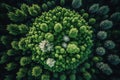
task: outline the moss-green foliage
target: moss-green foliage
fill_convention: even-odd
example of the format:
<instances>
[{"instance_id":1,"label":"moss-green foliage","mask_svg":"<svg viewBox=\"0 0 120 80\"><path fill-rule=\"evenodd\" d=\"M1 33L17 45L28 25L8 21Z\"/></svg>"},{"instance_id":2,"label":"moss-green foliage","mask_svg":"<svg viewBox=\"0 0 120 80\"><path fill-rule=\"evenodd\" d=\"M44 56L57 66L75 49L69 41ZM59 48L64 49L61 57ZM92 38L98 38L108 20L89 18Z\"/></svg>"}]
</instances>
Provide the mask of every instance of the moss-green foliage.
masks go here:
<instances>
[{"instance_id":1,"label":"moss-green foliage","mask_svg":"<svg viewBox=\"0 0 120 80\"><path fill-rule=\"evenodd\" d=\"M71 80L76 80L76 75L75 74L71 74L69 78Z\"/></svg>"},{"instance_id":2,"label":"moss-green foliage","mask_svg":"<svg viewBox=\"0 0 120 80\"><path fill-rule=\"evenodd\" d=\"M48 30L48 25L46 23L42 23L41 25L40 23L40 29L45 32L49 31Z\"/></svg>"},{"instance_id":3,"label":"moss-green foliage","mask_svg":"<svg viewBox=\"0 0 120 80\"><path fill-rule=\"evenodd\" d=\"M52 8L54 6L52 5L56 3L53 1L48 1L47 3L48 7ZM53 3L53 2L54 2L54 3Z\"/></svg>"},{"instance_id":4,"label":"moss-green foliage","mask_svg":"<svg viewBox=\"0 0 120 80\"><path fill-rule=\"evenodd\" d=\"M87 70L88 69L91 67L90 63L85 63L84 66Z\"/></svg>"},{"instance_id":5,"label":"moss-green foliage","mask_svg":"<svg viewBox=\"0 0 120 80\"><path fill-rule=\"evenodd\" d=\"M47 4L48 8L53 8L55 5L56 4L54 0L50 0L52 1L47 1Z\"/></svg>"},{"instance_id":6,"label":"moss-green foliage","mask_svg":"<svg viewBox=\"0 0 120 80\"><path fill-rule=\"evenodd\" d=\"M48 9L48 8L47 4L43 3L45 4L42 4L42 9L45 11L49 10Z\"/></svg>"},{"instance_id":7,"label":"moss-green foliage","mask_svg":"<svg viewBox=\"0 0 120 80\"><path fill-rule=\"evenodd\" d=\"M61 6L65 5L65 0L60 0L60 5L63 5Z\"/></svg>"},{"instance_id":8,"label":"moss-green foliage","mask_svg":"<svg viewBox=\"0 0 120 80\"><path fill-rule=\"evenodd\" d=\"M83 13L82 17L85 19L88 19L89 18L89 14L87 13Z\"/></svg>"},{"instance_id":9,"label":"moss-green foliage","mask_svg":"<svg viewBox=\"0 0 120 80\"><path fill-rule=\"evenodd\" d=\"M24 12L18 9L17 11L16 9L15 13L13 12L9 12L8 15L11 21L12 20L14 22L20 22L26 20L27 16Z\"/></svg>"},{"instance_id":10,"label":"moss-green foliage","mask_svg":"<svg viewBox=\"0 0 120 80\"><path fill-rule=\"evenodd\" d=\"M18 45L18 41L12 41L11 44L12 48L16 50L20 49L19 48Z\"/></svg>"},{"instance_id":11,"label":"moss-green foliage","mask_svg":"<svg viewBox=\"0 0 120 80\"><path fill-rule=\"evenodd\" d=\"M10 12L8 13L8 17L9 17L11 21L16 22L21 22L25 21L28 17L28 15L35 16L39 15L41 13L41 9L40 6L36 5L38 4L34 4L31 6L29 6L25 4L22 4L20 8L20 9L15 10L15 12Z\"/></svg>"},{"instance_id":12,"label":"moss-green foliage","mask_svg":"<svg viewBox=\"0 0 120 80\"><path fill-rule=\"evenodd\" d=\"M41 75L42 71L41 67L40 66L36 66L32 68L32 76L33 76L37 77ZM43 78L42 80L44 80ZM44 76L44 78L45 78L45 77Z\"/></svg>"},{"instance_id":13,"label":"moss-green foliage","mask_svg":"<svg viewBox=\"0 0 120 80\"><path fill-rule=\"evenodd\" d=\"M73 28L71 29L70 29L69 33L69 37L72 38L76 38L78 35L78 29L77 28Z\"/></svg>"},{"instance_id":14,"label":"moss-green foliage","mask_svg":"<svg viewBox=\"0 0 120 80\"><path fill-rule=\"evenodd\" d=\"M56 23L58 24L55 24L54 28L55 32L58 32L62 31L62 25L60 23Z\"/></svg>"},{"instance_id":15,"label":"moss-green foliage","mask_svg":"<svg viewBox=\"0 0 120 80\"><path fill-rule=\"evenodd\" d=\"M5 54L1 56L0 60L0 64L2 64L6 62L7 62L8 56L9 55L5 55Z\"/></svg>"},{"instance_id":16,"label":"moss-green foliage","mask_svg":"<svg viewBox=\"0 0 120 80\"><path fill-rule=\"evenodd\" d=\"M83 75L86 80L91 80L91 76L92 77L90 73L86 72L83 74Z\"/></svg>"},{"instance_id":17,"label":"moss-green foliage","mask_svg":"<svg viewBox=\"0 0 120 80\"><path fill-rule=\"evenodd\" d=\"M41 8L37 5L34 4L30 7L29 7L28 11L31 16L36 16L40 14L41 10Z\"/></svg>"},{"instance_id":18,"label":"moss-green foliage","mask_svg":"<svg viewBox=\"0 0 120 80\"><path fill-rule=\"evenodd\" d=\"M80 49L74 44L68 44L67 48L67 52L71 54L78 53L80 52Z\"/></svg>"},{"instance_id":19,"label":"moss-green foliage","mask_svg":"<svg viewBox=\"0 0 120 80\"><path fill-rule=\"evenodd\" d=\"M100 62L101 60L101 58L97 56L94 56L93 59L94 62Z\"/></svg>"},{"instance_id":20,"label":"moss-green foliage","mask_svg":"<svg viewBox=\"0 0 120 80\"><path fill-rule=\"evenodd\" d=\"M12 6L8 5L10 4L5 3L1 3L1 9L4 8L2 9L7 9L9 11L14 11L16 8Z\"/></svg>"},{"instance_id":21,"label":"moss-green foliage","mask_svg":"<svg viewBox=\"0 0 120 80\"><path fill-rule=\"evenodd\" d=\"M54 9L49 11L42 14L41 16L37 17L30 30L27 35L29 35L28 36L20 40L19 45L20 49L26 50L29 49L33 51L32 55L33 53L32 59L35 61L40 63L46 67L47 69L58 72L62 71L66 69L76 68L79 64L85 60L91 52L90 49L92 46L93 45L92 40L92 31L90 26L88 26L88 24L79 14L64 8L58 7L57 7ZM71 40L67 46L67 49L62 48L62 45L64 38L67 34L69 36L67 37L75 40ZM64 15L62 18L61 15ZM70 54L69 56L66 54ZM50 60L51 62L47 61ZM61 12L61 13L59 12L60 10ZM69 16L71 17L66 17ZM63 35L58 35L61 34ZM85 53L87 54L82 54ZM80 51L81 49L81 53ZM72 59L72 63L71 61ZM54 52L51 52L52 51ZM71 56L73 57L70 57ZM83 58L84 57L86 58ZM62 65L59 65L60 64Z\"/></svg>"},{"instance_id":22,"label":"moss-green foliage","mask_svg":"<svg viewBox=\"0 0 120 80\"><path fill-rule=\"evenodd\" d=\"M120 13L119 0L112 0L108 1L100 0L88 0L90 1L84 0L22 0L16 1L12 0L8 1L5 0L0 2L0 62L0 75L0 79L5 80L92 80L97 79L101 80L106 79L106 75L110 75L111 80L118 80L120 79L115 77L118 75L119 77L119 70L120 58L118 53L119 51L119 31ZM116 76L110 74L114 72ZM113 31L109 31L112 27ZM94 74L102 75L102 77ZM118 29L117 32L113 30ZM54 8L56 5L57 4L57 8ZM112 42L115 40L117 42Z\"/></svg>"},{"instance_id":23,"label":"moss-green foliage","mask_svg":"<svg viewBox=\"0 0 120 80\"><path fill-rule=\"evenodd\" d=\"M27 26L23 24L19 25L15 24L11 24L7 26L7 30L8 30L10 34L15 35L23 34L27 33L28 29L28 27Z\"/></svg>"},{"instance_id":24,"label":"moss-green foliage","mask_svg":"<svg viewBox=\"0 0 120 80\"><path fill-rule=\"evenodd\" d=\"M7 30L8 30L10 34L15 35L17 35L19 31L19 29L18 25L14 24L10 24L9 26L8 24Z\"/></svg>"},{"instance_id":25,"label":"moss-green foliage","mask_svg":"<svg viewBox=\"0 0 120 80\"><path fill-rule=\"evenodd\" d=\"M12 56L16 54L16 50L12 49L9 49L7 52L8 57L9 56Z\"/></svg>"},{"instance_id":26,"label":"moss-green foliage","mask_svg":"<svg viewBox=\"0 0 120 80\"><path fill-rule=\"evenodd\" d=\"M60 75L60 80L66 80L66 78L67 78L65 74L61 74L63 75Z\"/></svg>"},{"instance_id":27,"label":"moss-green foliage","mask_svg":"<svg viewBox=\"0 0 120 80\"><path fill-rule=\"evenodd\" d=\"M11 40L11 37L9 36L1 36L1 39L0 37L2 44L6 45L6 46L10 44ZM9 39L9 40L8 41L8 39Z\"/></svg>"},{"instance_id":28,"label":"moss-green foliage","mask_svg":"<svg viewBox=\"0 0 120 80\"><path fill-rule=\"evenodd\" d=\"M7 71L10 71L16 68L17 65L13 62L11 62L7 64L5 68Z\"/></svg>"},{"instance_id":29,"label":"moss-green foliage","mask_svg":"<svg viewBox=\"0 0 120 80\"><path fill-rule=\"evenodd\" d=\"M45 39L51 42L52 41L54 41L54 35L50 33L46 33L45 35Z\"/></svg>"},{"instance_id":30,"label":"moss-green foliage","mask_svg":"<svg viewBox=\"0 0 120 80\"><path fill-rule=\"evenodd\" d=\"M28 5L23 3L20 8L24 13L28 14L28 10L29 6Z\"/></svg>"},{"instance_id":31,"label":"moss-green foliage","mask_svg":"<svg viewBox=\"0 0 120 80\"><path fill-rule=\"evenodd\" d=\"M22 34L26 34L28 30L28 26L27 26L23 24L19 25L18 25L20 33Z\"/></svg>"},{"instance_id":32,"label":"moss-green foliage","mask_svg":"<svg viewBox=\"0 0 120 80\"><path fill-rule=\"evenodd\" d=\"M41 75L41 80L50 80L50 76L46 74L42 74L44 75Z\"/></svg>"},{"instance_id":33,"label":"moss-green foliage","mask_svg":"<svg viewBox=\"0 0 120 80\"><path fill-rule=\"evenodd\" d=\"M94 18L90 18L89 20L89 24L92 25L96 23L96 19Z\"/></svg>"},{"instance_id":34,"label":"moss-green foliage","mask_svg":"<svg viewBox=\"0 0 120 80\"><path fill-rule=\"evenodd\" d=\"M21 79L27 75L27 69L25 68L20 68L16 74L18 75L16 77L18 80Z\"/></svg>"},{"instance_id":35,"label":"moss-green foliage","mask_svg":"<svg viewBox=\"0 0 120 80\"><path fill-rule=\"evenodd\" d=\"M26 46L25 43L26 45L25 40L23 37L19 42L19 44L18 42L19 49L24 50L26 50Z\"/></svg>"},{"instance_id":36,"label":"moss-green foliage","mask_svg":"<svg viewBox=\"0 0 120 80\"><path fill-rule=\"evenodd\" d=\"M31 61L29 57L21 57L20 61L20 65L23 66L24 66L30 63Z\"/></svg>"}]
</instances>

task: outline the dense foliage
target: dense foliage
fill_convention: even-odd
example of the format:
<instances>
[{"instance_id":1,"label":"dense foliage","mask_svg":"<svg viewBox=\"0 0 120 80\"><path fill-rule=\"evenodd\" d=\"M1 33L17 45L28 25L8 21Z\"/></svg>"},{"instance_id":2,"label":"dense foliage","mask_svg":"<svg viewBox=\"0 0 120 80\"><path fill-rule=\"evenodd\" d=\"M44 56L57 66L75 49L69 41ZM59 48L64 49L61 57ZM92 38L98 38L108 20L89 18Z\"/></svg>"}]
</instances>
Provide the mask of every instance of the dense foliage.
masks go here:
<instances>
[{"instance_id":1,"label":"dense foliage","mask_svg":"<svg viewBox=\"0 0 120 80\"><path fill-rule=\"evenodd\" d=\"M92 36L92 32L91 28L87 23L79 14L64 8L58 7L56 7L56 8L47 12L41 13L43 14L39 17L37 17L26 37L21 39L21 40L18 45L19 45L21 49L26 50L28 49L32 51L32 60L33 60L40 63L50 70L59 72L67 69L71 69L75 68L87 58L91 52L91 48L93 44ZM69 40L66 39L68 38ZM59 12L60 11L62 12ZM61 17L62 16L64 17ZM62 35L59 35L60 34ZM22 44L23 43L25 44Z\"/></svg>"},{"instance_id":2,"label":"dense foliage","mask_svg":"<svg viewBox=\"0 0 120 80\"><path fill-rule=\"evenodd\" d=\"M120 0L8 0L2 0L0 3L0 80L120 80L120 51L119 46L120 48L120 37L119 39L120 33L120 5L119 7Z\"/></svg>"}]
</instances>

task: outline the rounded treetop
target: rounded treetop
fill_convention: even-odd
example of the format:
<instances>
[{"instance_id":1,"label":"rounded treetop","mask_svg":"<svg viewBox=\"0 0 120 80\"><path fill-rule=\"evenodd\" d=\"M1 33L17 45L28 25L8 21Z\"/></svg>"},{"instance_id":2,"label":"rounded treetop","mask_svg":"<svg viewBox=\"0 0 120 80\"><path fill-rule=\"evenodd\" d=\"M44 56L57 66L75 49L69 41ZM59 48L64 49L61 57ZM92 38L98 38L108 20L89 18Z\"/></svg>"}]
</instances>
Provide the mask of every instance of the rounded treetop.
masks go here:
<instances>
[{"instance_id":1,"label":"rounded treetop","mask_svg":"<svg viewBox=\"0 0 120 80\"><path fill-rule=\"evenodd\" d=\"M93 44L92 35L93 32L91 28L88 24L83 17L76 12L65 8L59 7L57 7L52 10L50 10L47 12L42 13L42 15L36 18L36 19L27 35L23 40L25 44L25 48L31 50L32 52L32 60L33 60L38 63L39 63L45 67L47 69L54 72L58 72L70 69L74 69L75 68L80 64L86 60L91 52L91 48Z\"/></svg>"}]
</instances>

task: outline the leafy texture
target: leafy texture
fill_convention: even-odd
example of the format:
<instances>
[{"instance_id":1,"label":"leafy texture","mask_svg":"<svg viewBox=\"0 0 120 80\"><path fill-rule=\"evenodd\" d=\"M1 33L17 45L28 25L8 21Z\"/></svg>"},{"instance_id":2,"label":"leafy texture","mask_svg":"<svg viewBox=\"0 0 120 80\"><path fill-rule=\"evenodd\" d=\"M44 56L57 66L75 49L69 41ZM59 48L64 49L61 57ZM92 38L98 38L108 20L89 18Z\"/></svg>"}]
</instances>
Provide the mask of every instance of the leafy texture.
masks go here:
<instances>
[{"instance_id":1,"label":"leafy texture","mask_svg":"<svg viewBox=\"0 0 120 80\"><path fill-rule=\"evenodd\" d=\"M63 8L59 7L54 8L56 9L51 10L46 13L43 13L41 16L37 17L33 25L28 33L29 36L25 37L24 43L24 45L28 47L22 50L27 49L25 50L30 49L31 51L35 51L31 54L33 54L32 59L37 62L38 62L43 65L48 69L50 70L59 72L67 69L71 69L75 68L87 58L91 52L90 49L92 46L93 45L92 41L92 31L90 26L88 26L86 21L78 14L73 11L71 11L68 9ZM63 38L65 39L63 40L70 42L68 43L70 44L66 44L67 49L66 49L61 45ZM69 41L69 38L71 39L73 38L76 40L71 40ZM59 16L63 14L64 15L62 18ZM68 21L73 23L65 23L68 22ZM65 37L63 36L68 35L68 37ZM79 26L78 23L81 25L83 26ZM61 13L57 13L60 11L61 11ZM80 42L77 41L78 38ZM66 16L70 16L71 17L66 17ZM49 59L52 58L53 60ZM58 35L61 34L63 35ZM69 56L67 55L70 54ZM73 15L74 13L74 17ZM85 38L86 36L86 40ZM72 63L71 61L72 59ZM57 15L54 15L55 14ZM49 16L50 15L52 16ZM78 24L75 24L76 23ZM70 26L71 25L73 26ZM65 32L62 32L63 31ZM33 40L35 41L32 41Z\"/></svg>"}]
</instances>

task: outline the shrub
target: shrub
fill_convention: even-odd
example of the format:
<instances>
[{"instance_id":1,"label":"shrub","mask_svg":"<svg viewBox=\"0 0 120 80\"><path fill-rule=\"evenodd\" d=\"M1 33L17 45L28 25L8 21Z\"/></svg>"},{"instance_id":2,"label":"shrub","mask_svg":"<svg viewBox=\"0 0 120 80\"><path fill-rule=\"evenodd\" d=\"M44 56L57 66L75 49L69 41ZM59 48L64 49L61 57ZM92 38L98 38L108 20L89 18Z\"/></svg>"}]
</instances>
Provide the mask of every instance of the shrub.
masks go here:
<instances>
[{"instance_id":1,"label":"shrub","mask_svg":"<svg viewBox=\"0 0 120 80\"><path fill-rule=\"evenodd\" d=\"M94 18L90 18L89 20L89 24L92 25L96 23L96 19Z\"/></svg>"},{"instance_id":2,"label":"shrub","mask_svg":"<svg viewBox=\"0 0 120 80\"><path fill-rule=\"evenodd\" d=\"M20 50L21 49L22 50L26 50L27 48L25 44L26 44L25 39L23 38L19 41L18 45Z\"/></svg>"},{"instance_id":3,"label":"shrub","mask_svg":"<svg viewBox=\"0 0 120 80\"><path fill-rule=\"evenodd\" d=\"M112 40L109 40L105 41L104 45L107 49L111 49L115 48L115 44Z\"/></svg>"},{"instance_id":4,"label":"shrub","mask_svg":"<svg viewBox=\"0 0 120 80\"><path fill-rule=\"evenodd\" d=\"M67 52L71 54L78 53L79 53L80 49L74 44L68 44L67 48Z\"/></svg>"},{"instance_id":5,"label":"shrub","mask_svg":"<svg viewBox=\"0 0 120 80\"><path fill-rule=\"evenodd\" d=\"M23 66L24 66L30 63L31 61L29 57L21 57L20 61L20 65Z\"/></svg>"},{"instance_id":6,"label":"shrub","mask_svg":"<svg viewBox=\"0 0 120 80\"><path fill-rule=\"evenodd\" d=\"M31 16L36 16L40 14L41 10L41 9L38 5L34 4L30 7L29 7L28 11Z\"/></svg>"},{"instance_id":7,"label":"shrub","mask_svg":"<svg viewBox=\"0 0 120 80\"><path fill-rule=\"evenodd\" d=\"M17 35L27 33L28 27L27 26L23 24L19 25L15 24L10 24L7 26L7 30L8 30L10 34L15 35Z\"/></svg>"},{"instance_id":8,"label":"shrub","mask_svg":"<svg viewBox=\"0 0 120 80\"><path fill-rule=\"evenodd\" d=\"M41 75L41 80L50 80L50 76L46 74L42 74L44 75Z\"/></svg>"},{"instance_id":9,"label":"shrub","mask_svg":"<svg viewBox=\"0 0 120 80\"><path fill-rule=\"evenodd\" d=\"M2 44L8 46L9 45L11 41L11 37L7 36L1 36L1 40ZM8 41L8 39L9 39L9 40Z\"/></svg>"},{"instance_id":10,"label":"shrub","mask_svg":"<svg viewBox=\"0 0 120 80\"><path fill-rule=\"evenodd\" d=\"M10 12L8 13L8 17L9 17L11 21L16 22L21 22L25 20L26 20L27 16L22 10L17 9L15 12Z\"/></svg>"},{"instance_id":11,"label":"shrub","mask_svg":"<svg viewBox=\"0 0 120 80\"><path fill-rule=\"evenodd\" d=\"M60 80L66 80L67 78L65 74L63 74L60 76Z\"/></svg>"},{"instance_id":12,"label":"shrub","mask_svg":"<svg viewBox=\"0 0 120 80\"><path fill-rule=\"evenodd\" d=\"M99 12L98 10L99 14L104 15L108 14L109 10L109 7L107 6L102 6L101 8L100 6Z\"/></svg>"},{"instance_id":13,"label":"shrub","mask_svg":"<svg viewBox=\"0 0 120 80\"><path fill-rule=\"evenodd\" d=\"M28 7L28 5L23 3L20 8L24 13L28 14L29 5Z\"/></svg>"},{"instance_id":14,"label":"shrub","mask_svg":"<svg viewBox=\"0 0 120 80\"><path fill-rule=\"evenodd\" d=\"M47 4L43 3L45 4L42 4L42 9L45 11L49 10L48 9L48 8Z\"/></svg>"},{"instance_id":15,"label":"shrub","mask_svg":"<svg viewBox=\"0 0 120 80\"><path fill-rule=\"evenodd\" d=\"M111 64L116 65L118 65L120 63L120 59L118 55L112 55L112 54L108 56L108 60Z\"/></svg>"},{"instance_id":16,"label":"shrub","mask_svg":"<svg viewBox=\"0 0 120 80\"><path fill-rule=\"evenodd\" d=\"M48 8L49 6L51 8L53 5L51 1L47 1Z\"/></svg>"},{"instance_id":17,"label":"shrub","mask_svg":"<svg viewBox=\"0 0 120 80\"><path fill-rule=\"evenodd\" d=\"M46 40L50 41L48 42L54 41L54 35L50 33L46 33L45 36Z\"/></svg>"},{"instance_id":18,"label":"shrub","mask_svg":"<svg viewBox=\"0 0 120 80\"><path fill-rule=\"evenodd\" d=\"M107 32L103 31L99 31L97 34L97 37L102 40L106 39L107 37Z\"/></svg>"},{"instance_id":19,"label":"shrub","mask_svg":"<svg viewBox=\"0 0 120 80\"><path fill-rule=\"evenodd\" d=\"M7 26L7 30L8 30L10 34L15 35L19 34L20 30L19 32L19 28L18 25L14 24L11 24Z\"/></svg>"},{"instance_id":20,"label":"shrub","mask_svg":"<svg viewBox=\"0 0 120 80\"><path fill-rule=\"evenodd\" d=\"M109 29L112 28L113 24L113 22L108 20L105 20L101 22L100 25L101 28L107 30L105 29Z\"/></svg>"},{"instance_id":21,"label":"shrub","mask_svg":"<svg viewBox=\"0 0 120 80\"><path fill-rule=\"evenodd\" d=\"M88 63L84 63L84 67L87 69L89 69L91 65Z\"/></svg>"},{"instance_id":22,"label":"shrub","mask_svg":"<svg viewBox=\"0 0 120 80\"><path fill-rule=\"evenodd\" d=\"M63 5L61 6L65 5L65 0L60 0L60 5Z\"/></svg>"},{"instance_id":23,"label":"shrub","mask_svg":"<svg viewBox=\"0 0 120 80\"><path fill-rule=\"evenodd\" d=\"M15 74L17 74L16 78L19 79L20 79L24 78L27 74L27 69L25 68L20 68L18 72Z\"/></svg>"},{"instance_id":24,"label":"shrub","mask_svg":"<svg viewBox=\"0 0 120 80\"><path fill-rule=\"evenodd\" d=\"M69 37L72 38L76 38L78 36L78 32L77 28L72 28L69 32Z\"/></svg>"},{"instance_id":25,"label":"shrub","mask_svg":"<svg viewBox=\"0 0 120 80\"><path fill-rule=\"evenodd\" d=\"M103 55L104 55L106 51L105 50L103 47L98 47L96 50L96 52L97 54L102 56Z\"/></svg>"},{"instance_id":26,"label":"shrub","mask_svg":"<svg viewBox=\"0 0 120 80\"><path fill-rule=\"evenodd\" d=\"M109 65L102 62L97 63L96 65L101 71L107 75L108 75L112 74L112 70L109 66Z\"/></svg>"},{"instance_id":27,"label":"shrub","mask_svg":"<svg viewBox=\"0 0 120 80\"><path fill-rule=\"evenodd\" d=\"M83 13L82 17L85 19L88 19L89 18L89 14L87 13Z\"/></svg>"},{"instance_id":28,"label":"shrub","mask_svg":"<svg viewBox=\"0 0 120 80\"><path fill-rule=\"evenodd\" d=\"M9 49L7 52L8 57L9 56L12 56L16 54L16 50L12 49Z\"/></svg>"},{"instance_id":29,"label":"shrub","mask_svg":"<svg viewBox=\"0 0 120 80\"><path fill-rule=\"evenodd\" d=\"M76 75L75 74L71 74L69 78L71 80L76 80Z\"/></svg>"},{"instance_id":30,"label":"shrub","mask_svg":"<svg viewBox=\"0 0 120 80\"><path fill-rule=\"evenodd\" d=\"M18 41L12 41L11 44L12 48L16 50L20 49L19 48L18 45Z\"/></svg>"},{"instance_id":31,"label":"shrub","mask_svg":"<svg viewBox=\"0 0 120 80\"><path fill-rule=\"evenodd\" d=\"M8 55L4 53L3 54L0 58L0 64L2 64L8 61Z\"/></svg>"},{"instance_id":32,"label":"shrub","mask_svg":"<svg viewBox=\"0 0 120 80\"><path fill-rule=\"evenodd\" d=\"M13 62L11 62L7 64L5 68L7 71L10 71L16 68L17 65Z\"/></svg>"},{"instance_id":33,"label":"shrub","mask_svg":"<svg viewBox=\"0 0 120 80\"><path fill-rule=\"evenodd\" d=\"M92 77L90 73L86 72L83 74L83 75L86 80L91 80Z\"/></svg>"},{"instance_id":34,"label":"shrub","mask_svg":"<svg viewBox=\"0 0 120 80\"><path fill-rule=\"evenodd\" d=\"M74 8L78 8L82 6L82 0L73 0L72 3L72 7Z\"/></svg>"},{"instance_id":35,"label":"shrub","mask_svg":"<svg viewBox=\"0 0 120 80\"><path fill-rule=\"evenodd\" d=\"M93 4L91 7L90 5L89 12L93 13L97 13L99 10L99 4Z\"/></svg>"},{"instance_id":36,"label":"shrub","mask_svg":"<svg viewBox=\"0 0 120 80\"><path fill-rule=\"evenodd\" d=\"M56 23L54 27L55 32L59 32L62 31L62 25L60 23Z\"/></svg>"},{"instance_id":37,"label":"shrub","mask_svg":"<svg viewBox=\"0 0 120 80\"><path fill-rule=\"evenodd\" d=\"M45 32L49 31L48 30L48 25L46 23L42 23L40 26L40 29Z\"/></svg>"},{"instance_id":38,"label":"shrub","mask_svg":"<svg viewBox=\"0 0 120 80\"><path fill-rule=\"evenodd\" d=\"M119 22L120 20L120 12L116 12L112 14L110 18L114 21L117 22Z\"/></svg>"},{"instance_id":39,"label":"shrub","mask_svg":"<svg viewBox=\"0 0 120 80\"><path fill-rule=\"evenodd\" d=\"M28 31L28 27L26 25L22 24L20 25L18 25L20 33L21 34L26 34Z\"/></svg>"},{"instance_id":40,"label":"shrub","mask_svg":"<svg viewBox=\"0 0 120 80\"><path fill-rule=\"evenodd\" d=\"M33 67L32 71L32 75L36 77L40 76L42 72L42 70L40 66L36 66L34 67ZM45 79L40 79L43 80ZM44 78L45 78L45 77L44 76Z\"/></svg>"}]
</instances>

